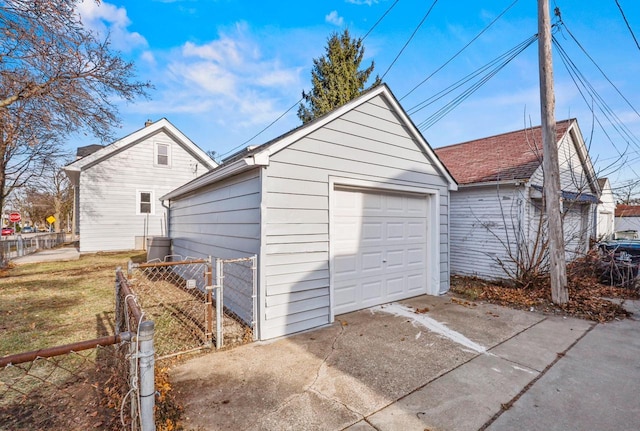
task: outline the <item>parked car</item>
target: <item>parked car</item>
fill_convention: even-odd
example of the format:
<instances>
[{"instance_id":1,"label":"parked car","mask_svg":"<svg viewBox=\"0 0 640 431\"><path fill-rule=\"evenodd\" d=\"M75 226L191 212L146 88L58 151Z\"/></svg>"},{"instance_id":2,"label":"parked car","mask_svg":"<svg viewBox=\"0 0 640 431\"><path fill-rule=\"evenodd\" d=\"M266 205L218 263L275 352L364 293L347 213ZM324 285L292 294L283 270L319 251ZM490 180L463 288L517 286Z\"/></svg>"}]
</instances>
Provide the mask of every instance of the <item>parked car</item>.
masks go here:
<instances>
[{"instance_id":1,"label":"parked car","mask_svg":"<svg viewBox=\"0 0 640 431\"><path fill-rule=\"evenodd\" d=\"M1 235L4 236L9 235L13 235L14 233L14 229L10 227L3 227L1 231Z\"/></svg>"},{"instance_id":2,"label":"parked car","mask_svg":"<svg viewBox=\"0 0 640 431\"><path fill-rule=\"evenodd\" d=\"M32 233L36 231L30 226L26 226L21 229L21 233Z\"/></svg>"}]
</instances>

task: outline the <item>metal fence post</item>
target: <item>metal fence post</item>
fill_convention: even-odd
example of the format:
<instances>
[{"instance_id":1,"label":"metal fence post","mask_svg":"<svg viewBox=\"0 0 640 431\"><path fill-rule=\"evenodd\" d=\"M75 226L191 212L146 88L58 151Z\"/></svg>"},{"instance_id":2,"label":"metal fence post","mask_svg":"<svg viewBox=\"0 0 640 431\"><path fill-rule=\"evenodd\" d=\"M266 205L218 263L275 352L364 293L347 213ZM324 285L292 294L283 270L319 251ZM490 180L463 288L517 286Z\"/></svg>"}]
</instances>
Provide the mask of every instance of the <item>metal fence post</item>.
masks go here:
<instances>
[{"instance_id":1,"label":"metal fence post","mask_svg":"<svg viewBox=\"0 0 640 431\"><path fill-rule=\"evenodd\" d=\"M210 347L211 343L211 338L213 335L213 276L212 259L210 255L208 258L208 262L206 265L206 330L206 342Z\"/></svg>"},{"instance_id":2,"label":"metal fence post","mask_svg":"<svg viewBox=\"0 0 640 431\"><path fill-rule=\"evenodd\" d=\"M252 333L253 341L256 341L258 338L258 323L257 325L258 317L258 308L257 285L257 255L255 255L251 257L252 283L252 303L253 307L252 314Z\"/></svg>"},{"instance_id":3,"label":"metal fence post","mask_svg":"<svg viewBox=\"0 0 640 431\"><path fill-rule=\"evenodd\" d=\"M154 321L145 321L140 324L138 340L139 342L139 351L138 355L139 363L140 389L140 418L142 431L155 431L155 414L154 416L155 396L154 367L155 363L154 356L155 354L153 345L154 325Z\"/></svg>"},{"instance_id":4,"label":"metal fence post","mask_svg":"<svg viewBox=\"0 0 640 431\"><path fill-rule=\"evenodd\" d=\"M121 267L116 267L115 288L115 332L118 333L124 330L122 322L122 315L123 305L121 297L120 283L117 275L121 271Z\"/></svg>"},{"instance_id":5,"label":"metal fence post","mask_svg":"<svg viewBox=\"0 0 640 431\"><path fill-rule=\"evenodd\" d=\"M220 258L216 258L216 349L221 349L223 346L223 321L222 323L223 315L223 263Z\"/></svg>"},{"instance_id":6,"label":"metal fence post","mask_svg":"<svg viewBox=\"0 0 640 431\"><path fill-rule=\"evenodd\" d=\"M130 415L132 422L132 429L137 429L136 422L137 424L138 410L138 397L134 389L136 387L139 391L138 380L138 361L137 356L138 354L135 340L129 343L129 388L131 388L132 396L130 396Z\"/></svg>"}]
</instances>

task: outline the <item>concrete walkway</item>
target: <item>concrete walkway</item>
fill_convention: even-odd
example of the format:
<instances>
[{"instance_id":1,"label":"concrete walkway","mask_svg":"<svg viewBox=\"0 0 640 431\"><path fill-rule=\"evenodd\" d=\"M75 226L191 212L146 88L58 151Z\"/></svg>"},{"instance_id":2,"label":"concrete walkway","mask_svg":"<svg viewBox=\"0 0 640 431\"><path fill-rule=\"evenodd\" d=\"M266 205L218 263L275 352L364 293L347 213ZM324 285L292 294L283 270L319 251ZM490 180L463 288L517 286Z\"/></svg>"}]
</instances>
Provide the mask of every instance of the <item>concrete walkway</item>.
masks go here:
<instances>
[{"instance_id":1,"label":"concrete walkway","mask_svg":"<svg viewBox=\"0 0 640 431\"><path fill-rule=\"evenodd\" d=\"M73 244L52 249L43 250L32 254L12 259L11 262L18 265L31 263L35 263L59 261L79 260L80 255L79 251Z\"/></svg>"},{"instance_id":2,"label":"concrete walkway","mask_svg":"<svg viewBox=\"0 0 640 431\"><path fill-rule=\"evenodd\" d=\"M511 408L498 417L487 429L493 431L507 431L517 429L536 431L586 430L637 431L640 426L640 300L626 304L635 317L627 320L598 325L588 333L516 401Z\"/></svg>"},{"instance_id":3,"label":"concrete walkway","mask_svg":"<svg viewBox=\"0 0 640 431\"><path fill-rule=\"evenodd\" d=\"M388 306L343 315L331 326L266 343L256 343L195 358L174 368L170 374L179 400L185 407L187 428L214 430L418 430L575 430L589 429L636 430L640 414L640 399L637 395L640 367L639 322L632 319L599 326L584 320L549 316L484 304L477 305L448 296L421 297Z\"/></svg>"}]
</instances>

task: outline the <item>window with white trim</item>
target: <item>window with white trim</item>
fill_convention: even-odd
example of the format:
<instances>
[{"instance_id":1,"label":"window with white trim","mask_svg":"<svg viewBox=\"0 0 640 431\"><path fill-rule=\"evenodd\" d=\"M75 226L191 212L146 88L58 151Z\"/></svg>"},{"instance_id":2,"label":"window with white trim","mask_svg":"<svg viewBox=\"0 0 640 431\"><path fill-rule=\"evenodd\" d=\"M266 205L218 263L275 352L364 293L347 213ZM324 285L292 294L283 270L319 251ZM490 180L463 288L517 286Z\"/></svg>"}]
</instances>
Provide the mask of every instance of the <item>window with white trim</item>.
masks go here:
<instances>
[{"instance_id":1,"label":"window with white trim","mask_svg":"<svg viewBox=\"0 0 640 431\"><path fill-rule=\"evenodd\" d=\"M156 143L155 146L154 157L155 155L155 166L162 166L171 167L171 149L170 145L166 144Z\"/></svg>"},{"instance_id":2,"label":"window with white trim","mask_svg":"<svg viewBox=\"0 0 640 431\"><path fill-rule=\"evenodd\" d=\"M141 215L147 214L151 215L154 214L154 195L153 191L137 191L137 209L136 214Z\"/></svg>"}]
</instances>

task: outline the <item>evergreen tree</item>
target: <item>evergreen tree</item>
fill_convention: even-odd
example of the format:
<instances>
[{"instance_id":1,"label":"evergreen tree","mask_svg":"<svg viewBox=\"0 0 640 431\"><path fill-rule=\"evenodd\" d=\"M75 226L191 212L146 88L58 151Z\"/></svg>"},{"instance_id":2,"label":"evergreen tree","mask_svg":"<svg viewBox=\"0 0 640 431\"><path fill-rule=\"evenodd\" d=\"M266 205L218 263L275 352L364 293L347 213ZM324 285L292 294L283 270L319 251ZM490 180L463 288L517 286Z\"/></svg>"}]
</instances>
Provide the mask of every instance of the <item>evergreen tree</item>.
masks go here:
<instances>
[{"instance_id":1,"label":"evergreen tree","mask_svg":"<svg viewBox=\"0 0 640 431\"><path fill-rule=\"evenodd\" d=\"M300 104L298 111L298 117L306 123L350 101L366 91L365 85L374 69L374 61L367 69L359 70L360 64L363 58L365 50L361 38L351 39L348 29L341 34L334 33L329 37L325 55L313 60L314 65L312 71L312 89L310 93L303 92L304 102ZM381 81L377 75L375 81L369 88L376 87Z\"/></svg>"}]
</instances>

